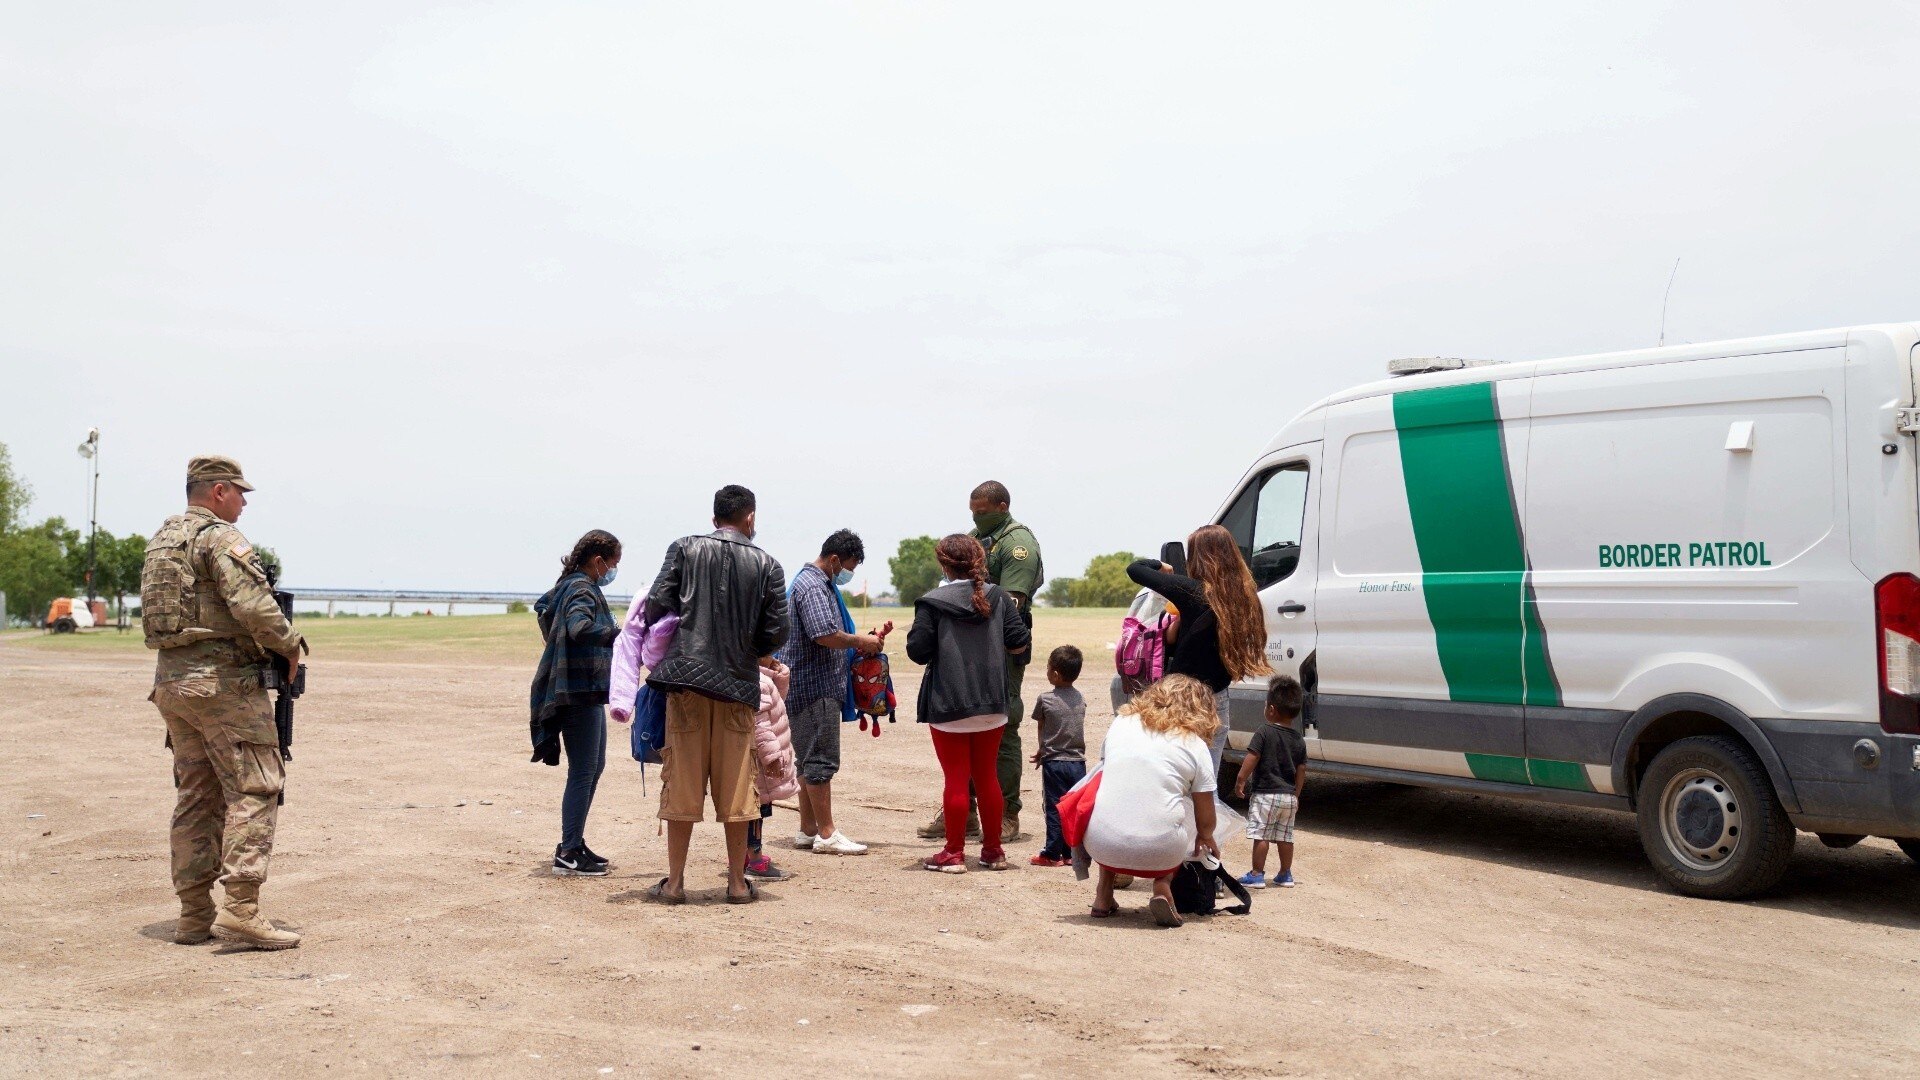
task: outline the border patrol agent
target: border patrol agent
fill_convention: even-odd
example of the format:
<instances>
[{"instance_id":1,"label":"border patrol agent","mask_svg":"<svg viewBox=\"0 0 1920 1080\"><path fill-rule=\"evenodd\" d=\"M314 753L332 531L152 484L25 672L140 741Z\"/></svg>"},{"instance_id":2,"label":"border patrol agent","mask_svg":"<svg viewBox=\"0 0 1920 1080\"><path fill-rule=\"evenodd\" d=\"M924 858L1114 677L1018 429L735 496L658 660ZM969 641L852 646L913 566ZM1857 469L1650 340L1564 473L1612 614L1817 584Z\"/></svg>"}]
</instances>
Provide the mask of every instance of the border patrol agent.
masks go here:
<instances>
[{"instance_id":1,"label":"border patrol agent","mask_svg":"<svg viewBox=\"0 0 1920 1080\"><path fill-rule=\"evenodd\" d=\"M976 527L968 534L980 541L986 553L987 579L1011 595L1029 629L1032 624L1032 604L1045 580L1040 548L1031 530L1011 517L1009 490L999 481L984 481L970 494L970 511ZM1032 656L1031 646L1024 654L1009 657L1007 672L1007 718L997 760L997 771L1004 799L1002 843L1011 842L1019 836L1018 814L1022 806L1020 791L1024 765L1020 726L1025 717L1021 695L1023 676ZM944 812L919 832L924 838L944 837ZM978 831L977 821L968 822L969 835Z\"/></svg>"},{"instance_id":2,"label":"border patrol agent","mask_svg":"<svg viewBox=\"0 0 1920 1080\"><path fill-rule=\"evenodd\" d=\"M187 510L166 520L147 545L141 583L142 621L147 647L158 650L153 700L165 722L178 795L171 829L172 879L182 907L174 940L197 945L212 936L262 949L297 947L300 935L276 928L258 912L258 893L267 875L284 775L271 701L260 676L272 652L286 656L297 666L305 643L276 604L256 551L234 526L252 489L235 461L221 456L194 457L187 468ZM224 902L216 912L211 890L216 878L224 884Z\"/></svg>"}]
</instances>

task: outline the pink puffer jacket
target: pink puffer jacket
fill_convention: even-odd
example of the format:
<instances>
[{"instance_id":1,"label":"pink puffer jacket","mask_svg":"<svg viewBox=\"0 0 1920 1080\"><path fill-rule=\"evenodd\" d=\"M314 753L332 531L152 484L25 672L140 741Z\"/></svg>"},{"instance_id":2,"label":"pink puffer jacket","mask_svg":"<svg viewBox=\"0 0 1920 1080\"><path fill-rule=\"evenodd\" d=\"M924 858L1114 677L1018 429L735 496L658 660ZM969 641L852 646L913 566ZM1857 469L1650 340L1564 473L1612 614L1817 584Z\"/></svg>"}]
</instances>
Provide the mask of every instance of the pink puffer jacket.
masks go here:
<instances>
[{"instance_id":1,"label":"pink puffer jacket","mask_svg":"<svg viewBox=\"0 0 1920 1080\"><path fill-rule=\"evenodd\" d=\"M761 803L793 797L799 792L799 783L785 700L791 673L786 666L774 659L771 666L760 667L760 706L755 719L754 745L757 762L756 789Z\"/></svg>"}]
</instances>

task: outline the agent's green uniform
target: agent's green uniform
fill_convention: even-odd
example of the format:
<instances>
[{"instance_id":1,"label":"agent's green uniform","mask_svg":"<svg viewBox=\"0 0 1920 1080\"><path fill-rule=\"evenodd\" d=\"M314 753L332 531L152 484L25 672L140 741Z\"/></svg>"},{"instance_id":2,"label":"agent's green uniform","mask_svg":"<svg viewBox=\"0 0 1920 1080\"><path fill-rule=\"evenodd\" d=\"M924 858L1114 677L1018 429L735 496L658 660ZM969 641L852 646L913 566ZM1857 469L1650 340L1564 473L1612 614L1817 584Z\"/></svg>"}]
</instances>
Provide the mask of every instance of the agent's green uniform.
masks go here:
<instances>
[{"instance_id":1,"label":"agent's green uniform","mask_svg":"<svg viewBox=\"0 0 1920 1080\"><path fill-rule=\"evenodd\" d=\"M1045 579L1040 548L1030 529L1010 518L1000 527L983 536L977 527L971 533L986 549L986 569L989 580L1008 592L1022 594L1021 613L1031 627L1031 605ZM1007 669L1007 723L1000 745L997 767L1006 813L1018 814L1022 807L1020 788L1024 767L1020 726L1025 717L1021 696L1022 682L1033 653L1029 650L1024 656L1010 657Z\"/></svg>"}]
</instances>

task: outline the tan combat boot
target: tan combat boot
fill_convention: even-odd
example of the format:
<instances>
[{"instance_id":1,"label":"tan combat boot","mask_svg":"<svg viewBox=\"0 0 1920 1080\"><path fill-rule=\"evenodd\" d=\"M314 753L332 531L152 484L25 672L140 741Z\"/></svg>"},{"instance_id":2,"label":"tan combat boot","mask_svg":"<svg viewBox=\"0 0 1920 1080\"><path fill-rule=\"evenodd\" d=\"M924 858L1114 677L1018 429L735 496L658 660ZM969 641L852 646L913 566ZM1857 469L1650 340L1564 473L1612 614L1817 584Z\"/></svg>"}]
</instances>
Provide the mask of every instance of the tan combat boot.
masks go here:
<instances>
[{"instance_id":1,"label":"tan combat boot","mask_svg":"<svg viewBox=\"0 0 1920 1080\"><path fill-rule=\"evenodd\" d=\"M258 899L259 882L237 881L226 884L226 902L211 925L211 935L222 940L246 945L263 950L281 950L299 946L301 935L276 928L259 913Z\"/></svg>"},{"instance_id":2,"label":"tan combat boot","mask_svg":"<svg viewBox=\"0 0 1920 1080\"><path fill-rule=\"evenodd\" d=\"M1003 844L1013 842L1019 838L1019 820L1017 812L1005 812L1003 816L1003 825L1000 839Z\"/></svg>"},{"instance_id":3,"label":"tan combat boot","mask_svg":"<svg viewBox=\"0 0 1920 1080\"><path fill-rule=\"evenodd\" d=\"M195 895L181 894L181 912L176 924L175 943L185 945L198 945L210 940L210 929L216 917L216 909L209 893L202 893Z\"/></svg>"},{"instance_id":4,"label":"tan combat boot","mask_svg":"<svg viewBox=\"0 0 1920 1080\"><path fill-rule=\"evenodd\" d=\"M930 823L917 830L917 835L925 839L945 839L945 823L944 810L939 810Z\"/></svg>"},{"instance_id":5,"label":"tan combat boot","mask_svg":"<svg viewBox=\"0 0 1920 1080\"><path fill-rule=\"evenodd\" d=\"M944 839L946 834L944 811L936 812L935 818L927 825L917 830L919 836L925 839ZM965 836L969 839L979 839L981 830L977 809L970 810Z\"/></svg>"}]
</instances>

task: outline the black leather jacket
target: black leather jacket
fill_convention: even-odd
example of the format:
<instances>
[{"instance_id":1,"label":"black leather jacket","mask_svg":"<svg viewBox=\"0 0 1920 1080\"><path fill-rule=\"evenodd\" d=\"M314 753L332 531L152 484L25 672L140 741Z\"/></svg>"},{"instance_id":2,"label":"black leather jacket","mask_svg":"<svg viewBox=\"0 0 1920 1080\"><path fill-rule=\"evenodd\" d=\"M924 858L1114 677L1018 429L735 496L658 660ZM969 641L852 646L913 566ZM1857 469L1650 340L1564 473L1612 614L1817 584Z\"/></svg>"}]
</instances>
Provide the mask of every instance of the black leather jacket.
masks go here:
<instances>
[{"instance_id":1,"label":"black leather jacket","mask_svg":"<svg viewBox=\"0 0 1920 1080\"><path fill-rule=\"evenodd\" d=\"M662 690L692 690L714 698L758 707L760 697L758 658L773 654L788 638L788 620L784 572L778 562L738 531L723 528L707 535L682 537L671 545L646 600L648 621L672 611L682 619L666 656L648 675L648 684Z\"/></svg>"}]
</instances>

